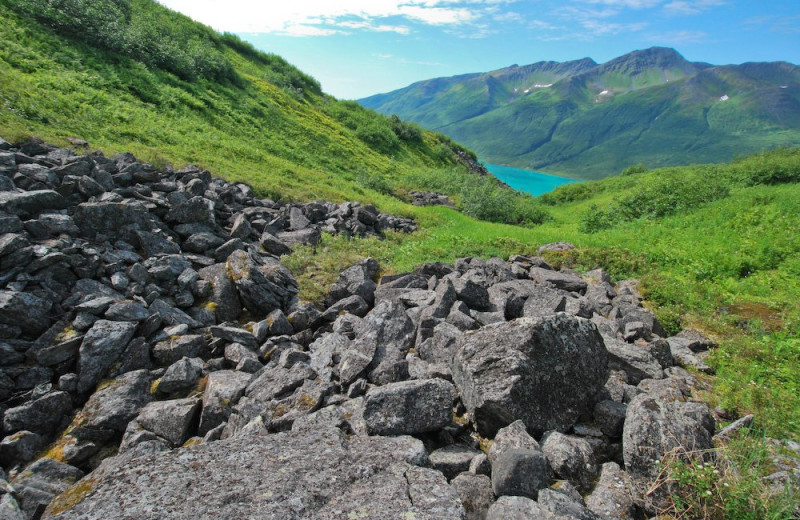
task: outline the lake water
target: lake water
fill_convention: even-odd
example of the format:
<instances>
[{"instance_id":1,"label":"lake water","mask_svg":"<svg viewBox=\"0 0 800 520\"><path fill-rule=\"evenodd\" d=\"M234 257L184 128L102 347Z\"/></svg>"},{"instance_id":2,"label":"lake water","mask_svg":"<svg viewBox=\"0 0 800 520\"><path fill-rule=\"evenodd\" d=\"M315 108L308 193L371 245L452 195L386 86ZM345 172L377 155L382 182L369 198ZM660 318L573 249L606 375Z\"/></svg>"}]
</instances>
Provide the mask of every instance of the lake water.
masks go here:
<instances>
[{"instance_id":1,"label":"lake water","mask_svg":"<svg viewBox=\"0 0 800 520\"><path fill-rule=\"evenodd\" d=\"M578 182L578 180L523 169L484 163L485 167L500 180L517 190L525 192L537 196L552 191L557 187L563 184Z\"/></svg>"}]
</instances>

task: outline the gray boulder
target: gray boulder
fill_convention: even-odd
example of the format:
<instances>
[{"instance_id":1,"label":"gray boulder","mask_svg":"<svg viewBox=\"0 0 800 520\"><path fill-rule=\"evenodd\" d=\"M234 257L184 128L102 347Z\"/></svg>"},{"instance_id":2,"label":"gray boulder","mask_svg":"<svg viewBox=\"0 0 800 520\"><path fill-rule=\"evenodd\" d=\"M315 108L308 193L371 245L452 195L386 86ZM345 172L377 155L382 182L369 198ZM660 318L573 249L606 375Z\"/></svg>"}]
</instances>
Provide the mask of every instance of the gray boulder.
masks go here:
<instances>
[{"instance_id":1,"label":"gray boulder","mask_svg":"<svg viewBox=\"0 0 800 520\"><path fill-rule=\"evenodd\" d=\"M80 438L84 429L88 432L104 431L120 433L124 431L129 421L136 417L142 407L151 401L150 389L151 379L149 371L145 370L138 370L122 375L96 391L85 404L81 412L81 419L75 424L79 427L71 430L71 434ZM91 433L90 437L95 437L97 433Z\"/></svg>"},{"instance_id":2,"label":"gray boulder","mask_svg":"<svg viewBox=\"0 0 800 520\"><path fill-rule=\"evenodd\" d=\"M327 300L330 305L348 296L357 295L364 299L368 304L373 305L377 285L374 280L377 276L378 269L378 265L376 261L372 259L366 259L358 264L351 266L340 273L337 280L330 289Z\"/></svg>"},{"instance_id":3,"label":"gray boulder","mask_svg":"<svg viewBox=\"0 0 800 520\"><path fill-rule=\"evenodd\" d=\"M479 433L491 437L501 428L518 419L523 421L530 431L540 433L549 430L565 430L573 425L581 414L590 410L593 405L593 397L603 386L607 378L607 352L601 336L590 321L561 313L547 318L523 318L510 322L492 325L462 337L452 363L453 378L468 410L473 414Z\"/></svg>"},{"instance_id":4,"label":"gray boulder","mask_svg":"<svg viewBox=\"0 0 800 520\"><path fill-rule=\"evenodd\" d=\"M137 202L131 203L103 202L79 204L73 216L74 223L80 228L82 238L93 240L103 237L112 237L121 239L133 244L139 243L135 233L139 231L150 231L154 229L151 219L145 206Z\"/></svg>"},{"instance_id":5,"label":"gray boulder","mask_svg":"<svg viewBox=\"0 0 800 520\"><path fill-rule=\"evenodd\" d=\"M67 207L67 201L57 192L50 190L35 190L22 192L0 191L0 211L16 215L24 218L37 215L41 212L48 209L63 209Z\"/></svg>"},{"instance_id":6,"label":"gray boulder","mask_svg":"<svg viewBox=\"0 0 800 520\"><path fill-rule=\"evenodd\" d=\"M245 251L236 251L228 257L226 264L226 273L235 286L243 305L255 316L265 316L276 309L288 309L295 299L298 291L297 282L286 268L282 267L279 262L263 264Z\"/></svg>"},{"instance_id":7,"label":"gray boulder","mask_svg":"<svg viewBox=\"0 0 800 520\"><path fill-rule=\"evenodd\" d=\"M598 472L595 456L591 446L588 441L579 437L565 435L558 432L548 432L542 439L542 449L556 475L560 478L568 481L584 492L590 490Z\"/></svg>"},{"instance_id":8,"label":"gray boulder","mask_svg":"<svg viewBox=\"0 0 800 520\"><path fill-rule=\"evenodd\" d=\"M552 513L558 517L563 517L576 520L602 520L599 516L586 507L579 495L575 497L570 494L551 489L544 489L540 491L537 501L542 508Z\"/></svg>"},{"instance_id":9,"label":"gray boulder","mask_svg":"<svg viewBox=\"0 0 800 520\"><path fill-rule=\"evenodd\" d=\"M188 390L196 386L202 376L204 362L199 358L183 358L168 367L166 371L159 381L156 390L161 393L169 394Z\"/></svg>"},{"instance_id":10,"label":"gray boulder","mask_svg":"<svg viewBox=\"0 0 800 520\"><path fill-rule=\"evenodd\" d=\"M100 468L50 505L43 518L77 519L128 518L213 518L224 520L247 518L285 518L334 519L356 515L362 519L400 518L463 519L465 515L458 496L438 471L416 467L423 452L421 442L407 437L393 438L356 436L348 438L337 429L308 430L274 434L252 429L232 438L195 447L138 457L133 453L106 460Z\"/></svg>"},{"instance_id":11,"label":"gray boulder","mask_svg":"<svg viewBox=\"0 0 800 520\"><path fill-rule=\"evenodd\" d=\"M634 501L634 489L629 475L625 472L615 462L609 462L602 465L599 480L593 490L585 499L588 508L604 520L633 520L639 517Z\"/></svg>"},{"instance_id":12,"label":"gray boulder","mask_svg":"<svg viewBox=\"0 0 800 520\"><path fill-rule=\"evenodd\" d=\"M2 290L0 294L0 324L17 327L24 333L35 337L47 330L51 323L49 312L53 306L52 302L38 297L30 293Z\"/></svg>"},{"instance_id":13,"label":"gray boulder","mask_svg":"<svg viewBox=\"0 0 800 520\"><path fill-rule=\"evenodd\" d=\"M491 476L493 492L498 496L511 495L528 497L533 499L537 498L539 490L547 487L553 479L553 472L545 455L541 451L513 448L501 453L492 464L492 472Z\"/></svg>"},{"instance_id":14,"label":"gray boulder","mask_svg":"<svg viewBox=\"0 0 800 520\"><path fill-rule=\"evenodd\" d=\"M398 435L424 433L438 430L451 423L453 402L455 397L455 389L450 382L438 379L397 382L371 389L366 395L365 402L364 418L369 433L375 435Z\"/></svg>"},{"instance_id":15,"label":"gray boulder","mask_svg":"<svg viewBox=\"0 0 800 520\"><path fill-rule=\"evenodd\" d=\"M463 445L456 444L452 444L431 452L429 458L434 468L442 472L449 482L459 474L468 471L473 458L482 453L480 451Z\"/></svg>"},{"instance_id":16,"label":"gray boulder","mask_svg":"<svg viewBox=\"0 0 800 520\"><path fill-rule=\"evenodd\" d=\"M237 292L233 283L227 276L224 264L216 264L199 270L200 277L211 284L212 292L205 307L213 311L218 322L232 321L238 319L242 312L242 305Z\"/></svg>"},{"instance_id":17,"label":"gray boulder","mask_svg":"<svg viewBox=\"0 0 800 520\"><path fill-rule=\"evenodd\" d=\"M488 453L488 460L492 464L502 453L511 449L524 449L538 451L540 450L540 445L535 439L528 434L525 424L522 421L518 420L499 430L494 439Z\"/></svg>"},{"instance_id":18,"label":"gray boulder","mask_svg":"<svg viewBox=\"0 0 800 520\"><path fill-rule=\"evenodd\" d=\"M0 440L0 466L9 468L18 465L27 463L34 459L41 451L46 444L45 438L39 434L24 430L8 436ZM0 493L2 493L2 487L0 487Z\"/></svg>"},{"instance_id":19,"label":"gray boulder","mask_svg":"<svg viewBox=\"0 0 800 520\"><path fill-rule=\"evenodd\" d=\"M609 354L609 368L613 370L621 370L626 373L628 382L634 385L645 379L660 379L665 376L660 362L646 346L624 342L615 338L605 337L605 344Z\"/></svg>"},{"instance_id":20,"label":"gray boulder","mask_svg":"<svg viewBox=\"0 0 800 520\"><path fill-rule=\"evenodd\" d=\"M26 430L47 436L56 432L68 418L72 410L72 399L66 392L55 391L16 407L6 410L3 419L3 425L5 432L10 433Z\"/></svg>"},{"instance_id":21,"label":"gray boulder","mask_svg":"<svg viewBox=\"0 0 800 520\"><path fill-rule=\"evenodd\" d=\"M572 520L562 517L558 517L542 507L535 501L523 496L502 496L490 507L487 513L486 520Z\"/></svg>"},{"instance_id":22,"label":"gray boulder","mask_svg":"<svg viewBox=\"0 0 800 520\"><path fill-rule=\"evenodd\" d=\"M178 361L184 357L199 357L206 346L206 340L204 336L200 335L185 335L172 338L158 342L152 349L152 354L157 363L162 366L168 366Z\"/></svg>"},{"instance_id":23,"label":"gray boulder","mask_svg":"<svg viewBox=\"0 0 800 520\"><path fill-rule=\"evenodd\" d=\"M491 484L491 479L485 475L478 475L467 473L462 473L454 478L450 483L452 487L458 495L464 507L466 514L466 520L484 520L488 511L495 499Z\"/></svg>"},{"instance_id":24,"label":"gray boulder","mask_svg":"<svg viewBox=\"0 0 800 520\"><path fill-rule=\"evenodd\" d=\"M85 335L79 349L78 370L79 378L77 388L78 393L85 393L94 388L108 370L117 360L124 351L134 334L138 324L134 322L120 322L104 320L98 320Z\"/></svg>"},{"instance_id":25,"label":"gray boulder","mask_svg":"<svg viewBox=\"0 0 800 520\"><path fill-rule=\"evenodd\" d=\"M246 388L253 376L239 371L224 370L210 373L202 396L202 408L198 435L204 435L227 420L233 407L243 395Z\"/></svg>"},{"instance_id":26,"label":"gray boulder","mask_svg":"<svg viewBox=\"0 0 800 520\"><path fill-rule=\"evenodd\" d=\"M200 400L196 398L188 398L166 401L152 402L142 408L136 420L142 427L165 439L171 443L173 447L182 445L190 436L190 428L200 409Z\"/></svg>"},{"instance_id":27,"label":"gray boulder","mask_svg":"<svg viewBox=\"0 0 800 520\"><path fill-rule=\"evenodd\" d=\"M531 267L529 271L529 278L540 283L548 283L559 289L571 292L586 292L587 284L583 279L575 275L547 269L540 267Z\"/></svg>"},{"instance_id":28,"label":"gray boulder","mask_svg":"<svg viewBox=\"0 0 800 520\"><path fill-rule=\"evenodd\" d=\"M83 472L77 468L48 458L41 458L30 465L10 482L16 491L19 504L27 519L35 518L51 501L55 497L84 476Z\"/></svg>"}]
</instances>

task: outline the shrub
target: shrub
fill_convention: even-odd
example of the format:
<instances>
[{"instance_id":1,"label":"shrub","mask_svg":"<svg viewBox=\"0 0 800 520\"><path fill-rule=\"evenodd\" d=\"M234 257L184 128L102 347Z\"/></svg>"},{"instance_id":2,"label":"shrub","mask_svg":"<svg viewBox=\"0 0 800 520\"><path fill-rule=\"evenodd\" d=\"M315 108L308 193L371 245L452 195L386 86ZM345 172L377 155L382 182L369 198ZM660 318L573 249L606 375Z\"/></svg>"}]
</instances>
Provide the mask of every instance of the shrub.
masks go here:
<instances>
[{"instance_id":1,"label":"shrub","mask_svg":"<svg viewBox=\"0 0 800 520\"><path fill-rule=\"evenodd\" d=\"M648 170L646 166L642 164L636 164L638 165L633 165L626 168L621 171L620 176L627 176L647 172Z\"/></svg>"},{"instance_id":2,"label":"shrub","mask_svg":"<svg viewBox=\"0 0 800 520\"><path fill-rule=\"evenodd\" d=\"M413 123L403 121L396 115L392 115L390 118L390 122L392 129L399 139L411 143L422 143L422 131L420 127Z\"/></svg>"}]
</instances>

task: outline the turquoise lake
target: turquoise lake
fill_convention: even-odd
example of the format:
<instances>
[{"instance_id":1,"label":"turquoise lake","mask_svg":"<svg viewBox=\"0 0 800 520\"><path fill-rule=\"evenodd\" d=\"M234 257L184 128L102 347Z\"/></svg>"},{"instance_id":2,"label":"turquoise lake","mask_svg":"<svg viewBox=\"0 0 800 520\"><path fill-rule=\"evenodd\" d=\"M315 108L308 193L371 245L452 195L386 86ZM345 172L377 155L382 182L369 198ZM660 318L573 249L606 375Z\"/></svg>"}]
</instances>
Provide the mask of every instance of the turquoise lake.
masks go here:
<instances>
[{"instance_id":1,"label":"turquoise lake","mask_svg":"<svg viewBox=\"0 0 800 520\"><path fill-rule=\"evenodd\" d=\"M488 170L500 180L517 190L525 192L537 196L551 191L561 185L580 181L573 179L517 168L497 165L487 163L483 163Z\"/></svg>"}]
</instances>

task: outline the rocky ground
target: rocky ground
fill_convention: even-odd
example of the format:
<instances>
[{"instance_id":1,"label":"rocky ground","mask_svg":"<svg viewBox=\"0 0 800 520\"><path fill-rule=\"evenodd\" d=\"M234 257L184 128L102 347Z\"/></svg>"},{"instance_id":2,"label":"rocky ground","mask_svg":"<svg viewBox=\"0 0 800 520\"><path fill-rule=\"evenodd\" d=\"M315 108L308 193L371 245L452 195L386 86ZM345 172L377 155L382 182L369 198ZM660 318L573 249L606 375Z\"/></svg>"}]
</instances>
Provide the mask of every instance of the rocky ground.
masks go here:
<instances>
[{"instance_id":1,"label":"rocky ground","mask_svg":"<svg viewBox=\"0 0 800 520\"><path fill-rule=\"evenodd\" d=\"M372 259L344 269L321 306L299 301L296 281L278 259L297 244L315 244L322 232L358 235L392 229L411 232L415 223L356 203L285 204L257 199L247 185L227 183L194 166L160 172L125 153L108 159L30 142L16 149L0 139L0 513L3 518L123 519L198 518L637 519L655 515L668 488L646 494L661 471L657 461L670 450L711 450L716 426L711 410L691 398L698 379L684 368L710 372L702 357L714 345L690 330L669 338L651 313L644 309L634 281L612 282L601 269L584 274L554 269L539 257L518 256L505 260L460 259L453 265L423 264L413 272L378 278L379 266Z\"/></svg>"}]
</instances>

